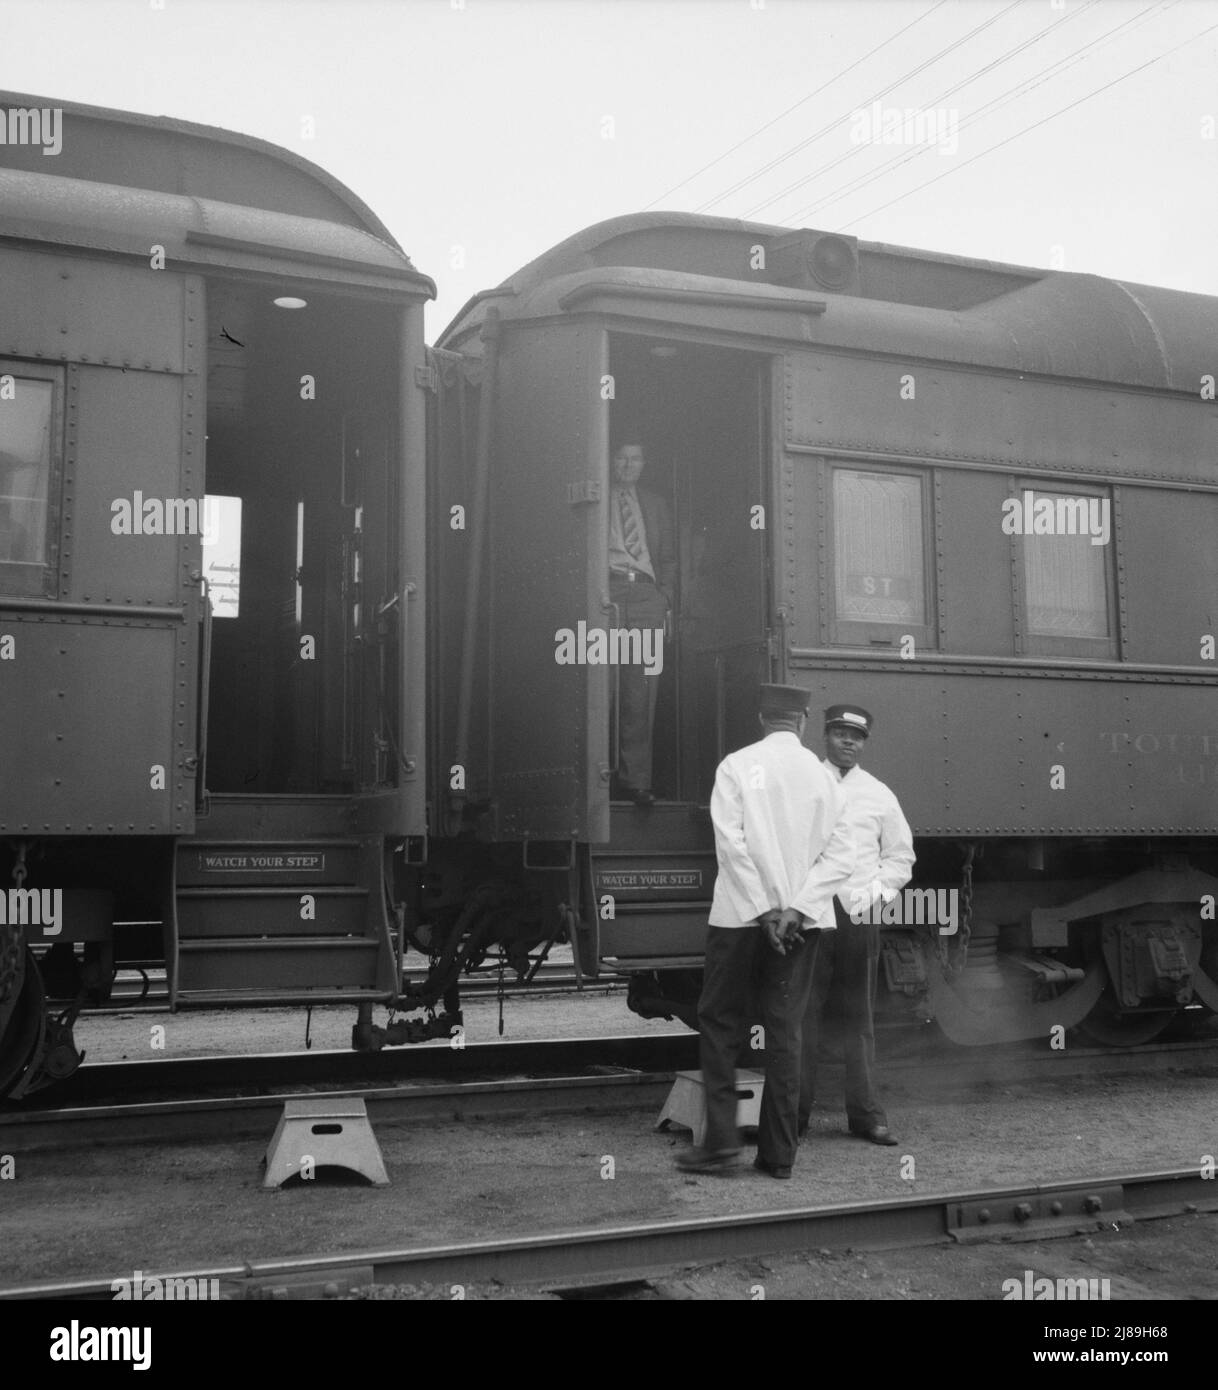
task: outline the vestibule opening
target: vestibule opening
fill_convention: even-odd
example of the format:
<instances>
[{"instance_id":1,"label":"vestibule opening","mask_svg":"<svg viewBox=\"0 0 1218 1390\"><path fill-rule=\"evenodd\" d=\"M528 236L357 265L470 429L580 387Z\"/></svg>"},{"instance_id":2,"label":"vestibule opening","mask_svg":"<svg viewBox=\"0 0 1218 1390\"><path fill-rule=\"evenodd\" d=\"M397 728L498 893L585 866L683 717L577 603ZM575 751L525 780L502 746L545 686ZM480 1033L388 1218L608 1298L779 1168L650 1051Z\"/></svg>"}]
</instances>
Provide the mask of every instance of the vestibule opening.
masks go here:
<instances>
[{"instance_id":1,"label":"vestibule opening","mask_svg":"<svg viewBox=\"0 0 1218 1390\"><path fill-rule=\"evenodd\" d=\"M671 516L676 548L676 582L654 720L652 789L658 799L708 803L717 763L727 752L755 739L757 683L769 679L768 636L771 357L671 339L611 334L610 369L615 387L610 426L610 486L613 482L612 454L622 443L642 443L646 461L638 487L660 494ZM617 766L616 721L610 721L610 766Z\"/></svg>"},{"instance_id":2,"label":"vestibule opening","mask_svg":"<svg viewBox=\"0 0 1218 1390\"><path fill-rule=\"evenodd\" d=\"M279 307L272 301L284 291L266 283L208 282L207 495L204 568L212 599L205 784L209 792L250 795L347 793L393 781L388 731L394 727L395 709L396 624L380 617L381 606L394 591L398 501L394 431L400 387L396 378L398 314L394 307L315 293L300 307Z\"/></svg>"}]
</instances>

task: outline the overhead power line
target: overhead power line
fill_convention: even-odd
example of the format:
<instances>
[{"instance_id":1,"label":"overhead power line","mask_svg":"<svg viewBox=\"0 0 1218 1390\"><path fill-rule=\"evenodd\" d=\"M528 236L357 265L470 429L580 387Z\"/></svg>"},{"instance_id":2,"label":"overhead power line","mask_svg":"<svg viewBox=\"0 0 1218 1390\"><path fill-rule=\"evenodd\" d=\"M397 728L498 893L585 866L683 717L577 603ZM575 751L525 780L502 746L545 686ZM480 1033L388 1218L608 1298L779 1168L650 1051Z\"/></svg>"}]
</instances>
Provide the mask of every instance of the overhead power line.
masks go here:
<instances>
[{"instance_id":1,"label":"overhead power line","mask_svg":"<svg viewBox=\"0 0 1218 1390\"><path fill-rule=\"evenodd\" d=\"M1094 8L1100 0L1088 0L1084 4L1029 38L1009 49L973 74L969 75L937 95L921 109L933 108L982 77L1002 66L1051 34L1058 35L1062 27ZM867 146L860 143L747 210L742 216L750 218L812 180L864 152ZM894 166L901 161L898 157L888 162Z\"/></svg>"},{"instance_id":2,"label":"overhead power line","mask_svg":"<svg viewBox=\"0 0 1218 1390\"><path fill-rule=\"evenodd\" d=\"M951 166L942 173L905 192L897 195L851 220L850 225L886 209L1016 140L1143 71L1155 65L1187 45L1194 44L1218 29L1218 22L1196 34L1070 103L1038 121L958 164Z\"/></svg>"},{"instance_id":3,"label":"overhead power line","mask_svg":"<svg viewBox=\"0 0 1218 1390\"><path fill-rule=\"evenodd\" d=\"M646 210L653 208L706 172L715 167L751 141L837 82L948 3L948 0L938 0L930 8L857 60L745 137L648 204Z\"/></svg>"},{"instance_id":4,"label":"overhead power line","mask_svg":"<svg viewBox=\"0 0 1218 1390\"><path fill-rule=\"evenodd\" d=\"M1013 0L1006 7L881 89L866 98L864 104L870 104L881 99L903 84L957 49L1019 7L1023 0ZM703 212L745 187L849 120L851 115L847 113L828 124L715 197L698 206L697 212Z\"/></svg>"}]
</instances>

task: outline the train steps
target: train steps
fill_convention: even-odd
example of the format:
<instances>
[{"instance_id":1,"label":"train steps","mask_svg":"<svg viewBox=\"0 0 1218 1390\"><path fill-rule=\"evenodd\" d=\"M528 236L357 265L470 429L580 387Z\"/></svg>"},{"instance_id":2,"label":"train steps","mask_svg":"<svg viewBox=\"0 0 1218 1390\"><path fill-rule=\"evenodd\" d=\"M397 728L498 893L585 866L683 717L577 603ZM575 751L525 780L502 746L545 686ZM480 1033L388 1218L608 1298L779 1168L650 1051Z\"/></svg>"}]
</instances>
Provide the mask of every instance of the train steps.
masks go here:
<instances>
[{"instance_id":1,"label":"train steps","mask_svg":"<svg viewBox=\"0 0 1218 1390\"><path fill-rule=\"evenodd\" d=\"M172 991L175 1007L227 1004L257 1005L390 999L395 972L394 940L384 904L381 836L277 840L193 837L178 842L175 855Z\"/></svg>"},{"instance_id":2,"label":"train steps","mask_svg":"<svg viewBox=\"0 0 1218 1390\"><path fill-rule=\"evenodd\" d=\"M660 803L646 810L613 803L609 846L592 848L590 859L593 899L597 905L599 957L604 964L617 969L656 969L688 964L704 951L709 904L716 872L713 836L706 807L681 803Z\"/></svg>"}]
</instances>

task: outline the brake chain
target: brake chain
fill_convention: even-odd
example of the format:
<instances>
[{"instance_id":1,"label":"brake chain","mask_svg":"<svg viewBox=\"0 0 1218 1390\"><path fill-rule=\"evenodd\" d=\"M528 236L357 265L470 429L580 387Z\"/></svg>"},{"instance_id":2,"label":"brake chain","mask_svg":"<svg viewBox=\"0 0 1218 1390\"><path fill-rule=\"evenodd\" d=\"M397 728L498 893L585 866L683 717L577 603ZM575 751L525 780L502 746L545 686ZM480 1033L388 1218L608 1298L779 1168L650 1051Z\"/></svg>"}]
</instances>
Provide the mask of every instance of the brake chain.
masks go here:
<instances>
[{"instance_id":1,"label":"brake chain","mask_svg":"<svg viewBox=\"0 0 1218 1390\"><path fill-rule=\"evenodd\" d=\"M977 846L973 842L966 846L961 875L960 902L960 920L956 935L957 947L950 958L948 952L948 939L940 934L937 939L939 959L945 978L958 978L965 969L970 938L973 907L973 869Z\"/></svg>"}]
</instances>

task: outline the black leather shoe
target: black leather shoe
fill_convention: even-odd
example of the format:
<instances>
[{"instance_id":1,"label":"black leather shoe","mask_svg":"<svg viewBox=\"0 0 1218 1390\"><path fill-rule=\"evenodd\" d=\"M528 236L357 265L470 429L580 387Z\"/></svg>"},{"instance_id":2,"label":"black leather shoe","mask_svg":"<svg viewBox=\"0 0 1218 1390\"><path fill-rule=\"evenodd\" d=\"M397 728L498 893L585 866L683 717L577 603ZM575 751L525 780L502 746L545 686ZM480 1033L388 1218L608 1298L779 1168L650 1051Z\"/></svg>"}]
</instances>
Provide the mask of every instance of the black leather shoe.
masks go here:
<instances>
[{"instance_id":1,"label":"black leather shoe","mask_svg":"<svg viewBox=\"0 0 1218 1390\"><path fill-rule=\"evenodd\" d=\"M855 1136L869 1141L878 1145L891 1146L897 1145L899 1141L885 1125L877 1125L866 1129L857 1129L851 1128L850 1133Z\"/></svg>"},{"instance_id":2,"label":"black leather shoe","mask_svg":"<svg viewBox=\"0 0 1218 1390\"><path fill-rule=\"evenodd\" d=\"M651 807L656 803L656 797L650 789L641 789L633 788L628 790L627 794L637 807Z\"/></svg>"},{"instance_id":3,"label":"black leather shoe","mask_svg":"<svg viewBox=\"0 0 1218 1390\"><path fill-rule=\"evenodd\" d=\"M733 1167L740 1152L739 1149L710 1150L696 1146L676 1154L676 1164L683 1172L700 1173L721 1173Z\"/></svg>"},{"instance_id":4,"label":"black leather shoe","mask_svg":"<svg viewBox=\"0 0 1218 1390\"><path fill-rule=\"evenodd\" d=\"M785 1165L777 1165L771 1164L758 1155L754 1161L754 1168L776 1179L790 1179L792 1175L792 1167Z\"/></svg>"}]
</instances>

